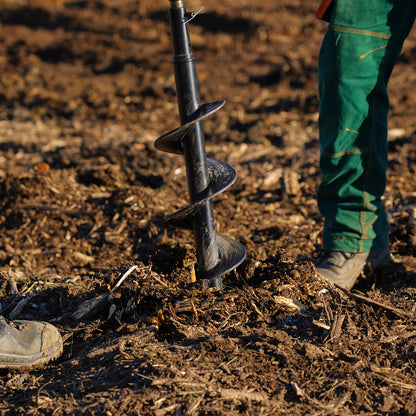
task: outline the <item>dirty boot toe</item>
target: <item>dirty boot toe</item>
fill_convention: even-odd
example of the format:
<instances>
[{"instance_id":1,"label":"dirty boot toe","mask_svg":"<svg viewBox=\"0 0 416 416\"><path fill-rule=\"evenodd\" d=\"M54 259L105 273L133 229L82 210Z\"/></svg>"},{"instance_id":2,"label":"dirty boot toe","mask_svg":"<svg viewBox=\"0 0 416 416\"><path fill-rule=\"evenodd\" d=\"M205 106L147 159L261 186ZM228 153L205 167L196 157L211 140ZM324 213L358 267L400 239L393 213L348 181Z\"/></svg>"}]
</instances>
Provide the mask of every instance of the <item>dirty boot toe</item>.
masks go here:
<instances>
[{"instance_id":1,"label":"dirty boot toe","mask_svg":"<svg viewBox=\"0 0 416 416\"><path fill-rule=\"evenodd\" d=\"M13 321L9 322L0 316L0 368L28 369L46 364L50 361L57 358L62 354L63 344L62 338L58 330L52 325L46 322L30 321Z\"/></svg>"}]
</instances>

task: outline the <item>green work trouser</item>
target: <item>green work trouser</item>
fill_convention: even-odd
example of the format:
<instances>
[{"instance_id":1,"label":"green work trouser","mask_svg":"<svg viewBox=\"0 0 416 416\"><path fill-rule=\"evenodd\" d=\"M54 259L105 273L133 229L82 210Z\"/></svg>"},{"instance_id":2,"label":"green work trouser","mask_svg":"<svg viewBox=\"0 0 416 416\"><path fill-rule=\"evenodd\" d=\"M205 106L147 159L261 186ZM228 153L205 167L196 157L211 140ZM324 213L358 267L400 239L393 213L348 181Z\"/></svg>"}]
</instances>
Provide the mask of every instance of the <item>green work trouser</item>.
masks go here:
<instances>
[{"instance_id":1,"label":"green work trouser","mask_svg":"<svg viewBox=\"0 0 416 416\"><path fill-rule=\"evenodd\" d=\"M416 9L416 0L336 0L330 23L321 47L319 62L320 117L319 122L321 155L320 165L324 178L318 189L318 206L325 219L323 238L324 248L331 251L368 252L387 248L389 227L381 197L385 191L387 162L387 119L389 104L387 93L387 84L395 63L415 19Z\"/></svg>"}]
</instances>

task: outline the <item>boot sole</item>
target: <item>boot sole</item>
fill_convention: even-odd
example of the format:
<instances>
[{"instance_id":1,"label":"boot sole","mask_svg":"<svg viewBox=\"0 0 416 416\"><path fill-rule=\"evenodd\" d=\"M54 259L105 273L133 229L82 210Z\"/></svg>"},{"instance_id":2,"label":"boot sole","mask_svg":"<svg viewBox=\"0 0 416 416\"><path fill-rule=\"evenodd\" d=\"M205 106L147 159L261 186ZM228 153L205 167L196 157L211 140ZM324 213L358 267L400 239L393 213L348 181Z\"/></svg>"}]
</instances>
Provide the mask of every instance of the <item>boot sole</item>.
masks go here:
<instances>
[{"instance_id":1,"label":"boot sole","mask_svg":"<svg viewBox=\"0 0 416 416\"><path fill-rule=\"evenodd\" d=\"M63 350L63 343L60 339L59 342L49 349L40 354L29 356L13 355L11 354L0 356L0 369L4 369L27 370L32 369L43 366L52 361L56 359L62 354Z\"/></svg>"}]
</instances>

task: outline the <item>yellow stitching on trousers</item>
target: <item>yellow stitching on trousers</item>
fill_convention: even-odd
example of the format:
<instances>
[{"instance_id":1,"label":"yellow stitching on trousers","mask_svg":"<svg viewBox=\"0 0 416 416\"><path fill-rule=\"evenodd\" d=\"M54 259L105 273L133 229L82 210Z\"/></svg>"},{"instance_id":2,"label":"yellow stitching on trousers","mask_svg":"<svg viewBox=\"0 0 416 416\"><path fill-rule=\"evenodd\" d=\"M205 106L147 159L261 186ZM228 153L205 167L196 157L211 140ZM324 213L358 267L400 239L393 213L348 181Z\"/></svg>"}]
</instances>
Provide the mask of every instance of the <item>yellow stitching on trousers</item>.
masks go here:
<instances>
[{"instance_id":1,"label":"yellow stitching on trousers","mask_svg":"<svg viewBox=\"0 0 416 416\"><path fill-rule=\"evenodd\" d=\"M360 59L363 59L369 54L376 51L387 47L387 45L383 45L383 46L373 49L364 54L360 56Z\"/></svg>"},{"instance_id":2,"label":"yellow stitching on trousers","mask_svg":"<svg viewBox=\"0 0 416 416\"><path fill-rule=\"evenodd\" d=\"M350 149L352 150L347 150L336 153L332 153L325 151L324 152L327 156L333 159L341 157L347 155L355 155L363 153L363 151L359 149Z\"/></svg>"},{"instance_id":3,"label":"yellow stitching on trousers","mask_svg":"<svg viewBox=\"0 0 416 416\"><path fill-rule=\"evenodd\" d=\"M368 231L369 225L365 220L365 211L361 209L360 214L360 222L362 235L361 236L361 240L363 240L367 239L368 235ZM369 196L367 192L363 190L363 202L362 207L364 208L368 208L369 204ZM362 244L360 240L360 252L362 249Z\"/></svg>"},{"instance_id":4,"label":"yellow stitching on trousers","mask_svg":"<svg viewBox=\"0 0 416 416\"><path fill-rule=\"evenodd\" d=\"M350 28L338 26L331 26L331 29L337 32L349 33L354 34L368 36L381 38L386 39L390 39L391 35L382 33L376 32L360 29Z\"/></svg>"}]
</instances>

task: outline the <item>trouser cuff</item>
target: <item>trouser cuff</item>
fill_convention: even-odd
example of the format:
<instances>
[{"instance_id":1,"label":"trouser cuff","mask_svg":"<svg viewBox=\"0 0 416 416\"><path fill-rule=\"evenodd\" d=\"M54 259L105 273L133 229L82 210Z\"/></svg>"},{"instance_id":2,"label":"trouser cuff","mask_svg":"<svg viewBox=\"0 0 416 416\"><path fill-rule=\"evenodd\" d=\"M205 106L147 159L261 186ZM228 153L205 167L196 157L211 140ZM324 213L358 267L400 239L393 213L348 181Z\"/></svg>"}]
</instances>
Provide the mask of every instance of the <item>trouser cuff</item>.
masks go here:
<instances>
[{"instance_id":1,"label":"trouser cuff","mask_svg":"<svg viewBox=\"0 0 416 416\"><path fill-rule=\"evenodd\" d=\"M388 247L389 239L387 234L379 236L375 239L370 239L362 240L354 238L339 234L338 235L330 234L323 234L323 245L325 250L334 251L341 251L353 253L357 253L359 252L366 253L382 250Z\"/></svg>"}]
</instances>

